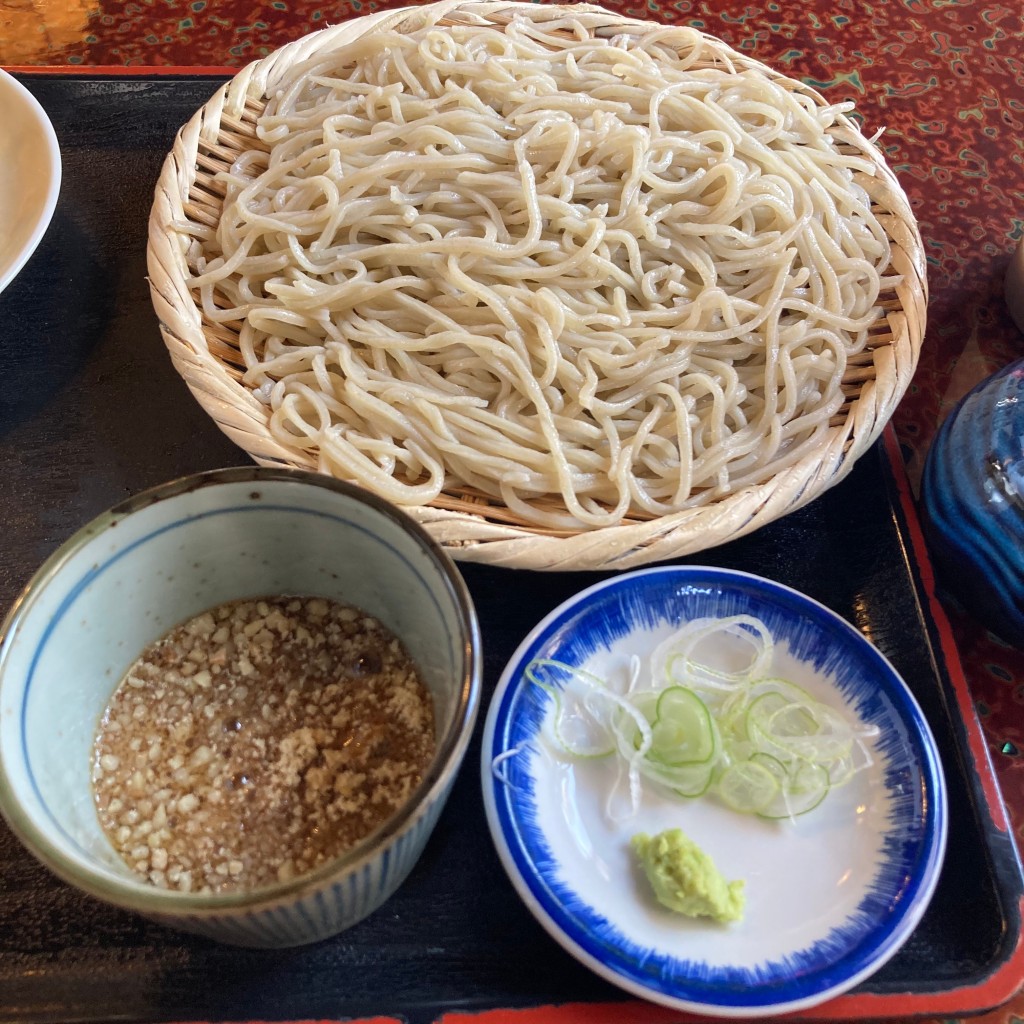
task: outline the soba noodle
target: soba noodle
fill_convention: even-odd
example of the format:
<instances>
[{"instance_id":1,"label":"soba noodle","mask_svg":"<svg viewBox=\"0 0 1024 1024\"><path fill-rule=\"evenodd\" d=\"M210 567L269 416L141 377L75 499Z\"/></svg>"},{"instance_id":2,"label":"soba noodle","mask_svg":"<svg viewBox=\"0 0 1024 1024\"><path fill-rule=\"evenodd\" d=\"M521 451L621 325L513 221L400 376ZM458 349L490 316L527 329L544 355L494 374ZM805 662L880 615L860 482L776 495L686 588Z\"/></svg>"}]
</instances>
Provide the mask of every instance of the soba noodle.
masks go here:
<instances>
[{"instance_id":1,"label":"soba noodle","mask_svg":"<svg viewBox=\"0 0 1024 1024\"><path fill-rule=\"evenodd\" d=\"M355 481L402 505L429 503L444 490L470 488L492 497L528 523L588 529L713 501L745 485L762 482L815 449L843 400L839 384L849 358L864 347L889 259L888 241L854 172L872 173L869 159L842 153L829 133L846 108L823 106L786 81L709 60L703 35L682 27L601 39L572 15L542 25L518 15L506 28L426 25L412 32L375 32L291 71L258 123L270 153L246 152L226 176L228 194L218 227L206 231L191 283L209 319L240 322L246 384L270 407L273 436L291 448L314 453L322 470Z\"/></svg>"}]
</instances>

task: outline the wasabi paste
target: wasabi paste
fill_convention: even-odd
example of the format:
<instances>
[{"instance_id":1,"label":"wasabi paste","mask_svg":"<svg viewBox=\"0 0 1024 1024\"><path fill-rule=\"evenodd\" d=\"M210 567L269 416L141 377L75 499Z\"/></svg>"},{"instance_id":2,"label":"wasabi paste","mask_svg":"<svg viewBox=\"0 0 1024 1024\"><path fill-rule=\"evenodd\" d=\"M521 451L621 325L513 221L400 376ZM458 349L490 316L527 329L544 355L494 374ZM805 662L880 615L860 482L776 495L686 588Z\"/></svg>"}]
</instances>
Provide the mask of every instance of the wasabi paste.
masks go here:
<instances>
[{"instance_id":1,"label":"wasabi paste","mask_svg":"<svg viewBox=\"0 0 1024 1024\"><path fill-rule=\"evenodd\" d=\"M631 843L659 902L673 911L692 917L709 917L720 922L739 921L742 917L745 901L743 881L726 882L709 857L679 829L665 830L652 838L642 833L633 837Z\"/></svg>"}]
</instances>

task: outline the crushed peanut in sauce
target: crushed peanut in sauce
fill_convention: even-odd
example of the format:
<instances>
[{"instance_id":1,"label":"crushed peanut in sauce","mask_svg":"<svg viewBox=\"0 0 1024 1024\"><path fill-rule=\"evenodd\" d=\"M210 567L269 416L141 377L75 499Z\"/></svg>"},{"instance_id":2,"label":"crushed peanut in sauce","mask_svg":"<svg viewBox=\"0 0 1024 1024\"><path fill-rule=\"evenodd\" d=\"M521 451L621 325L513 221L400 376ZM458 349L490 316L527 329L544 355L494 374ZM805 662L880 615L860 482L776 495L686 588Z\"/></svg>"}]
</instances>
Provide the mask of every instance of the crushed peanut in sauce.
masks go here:
<instances>
[{"instance_id":1,"label":"crushed peanut in sauce","mask_svg":"<svg viewBox=\"0 0 1024 1024\"><path fill-rule=\"evenodd\" d=\"M158 887L197 892L224 892L251 889L297 877L350 848L402 807L421 778L435 750L433 707L430 696L399 640L378 620L353 607L319 598L274 598L226 603L183 623L144 651L114 692L100 722L93 751L93 790L100 823L119 855L141 876Z\"/></svg>"}]
</instances>

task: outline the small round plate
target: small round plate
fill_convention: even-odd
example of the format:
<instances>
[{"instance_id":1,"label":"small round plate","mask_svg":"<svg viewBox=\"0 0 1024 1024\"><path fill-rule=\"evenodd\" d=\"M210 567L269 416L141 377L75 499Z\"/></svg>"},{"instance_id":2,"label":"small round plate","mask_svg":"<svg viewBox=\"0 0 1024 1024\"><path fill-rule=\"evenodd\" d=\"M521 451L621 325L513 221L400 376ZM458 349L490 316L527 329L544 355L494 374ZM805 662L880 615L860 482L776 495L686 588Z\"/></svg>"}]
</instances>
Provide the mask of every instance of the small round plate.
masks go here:
<instances>
[{"instance_id":1,"label":"small round plate","mask_svg":"<svg viewBox=\"0 0 1024 1024\"><path fill-rule=\"evenodd\" d=\"M915 929L933 893L945 849L947 825L946 791L933 738L915 698L884 657L850 625L823 606L787 587L747 574L705 567L666 567L620 575L585 590L552 612L525 639L506 668L490 706L482 752L483 791L490 830L509 877L536 918L565 949L609 981L638 996L679 1009L726 1017L754 1017L812 1007L853 987L887 962ZM537 658L557 659L608 680L624 677L633 655L645 659L663 638L691 618L753 614L766 622L776 641L772 670L878 732L867 743L873 761L806 815L780 822L735 813L710 796L691 800L663 795L646 783L638 811L627 820L608 815L607 796L617 777L614 757L572 761L554 750L541 730L553 698L523 677L525 668ZM747 906L743 920L729 925L685 917L659 906L630 855L629 837L679 827L710 856L727 880L744 879Z\"/></svg>"},{"instance_id":2,"label":"small round plate","mask_svg":"<svg viewBox=\"0 0 1024 1024\"><path fill-rule=\"evenodd\" d=\"M0 69L0 176L0 293L12 281L39 244L54 212L61 182L61 163L58 142L48 117L36 99L12 76Z\"/></svg>"}]
</instances>

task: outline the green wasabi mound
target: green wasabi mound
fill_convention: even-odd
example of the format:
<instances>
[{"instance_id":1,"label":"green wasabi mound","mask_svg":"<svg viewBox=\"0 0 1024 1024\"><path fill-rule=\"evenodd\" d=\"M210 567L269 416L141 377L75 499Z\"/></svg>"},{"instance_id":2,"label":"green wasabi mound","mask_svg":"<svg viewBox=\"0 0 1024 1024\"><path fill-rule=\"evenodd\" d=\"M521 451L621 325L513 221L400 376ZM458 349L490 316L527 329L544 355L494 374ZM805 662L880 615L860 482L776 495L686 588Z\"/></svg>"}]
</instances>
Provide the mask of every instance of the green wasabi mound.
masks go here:
<instances>
[{"instance_id":1,"label":"green wasabi mound","mask_svg":"<svg viewBox=\"0 0 1024 1024\"><path fill-rule=\"evenodd\" d=\"M650 837L642 833L632 837L631 846L637 855L658 901L669 909L691 917L709 917L722 923L741 920L745 904L744 881L726 882L709 857L677 827Z\"/></svg>"}]
</instances>

